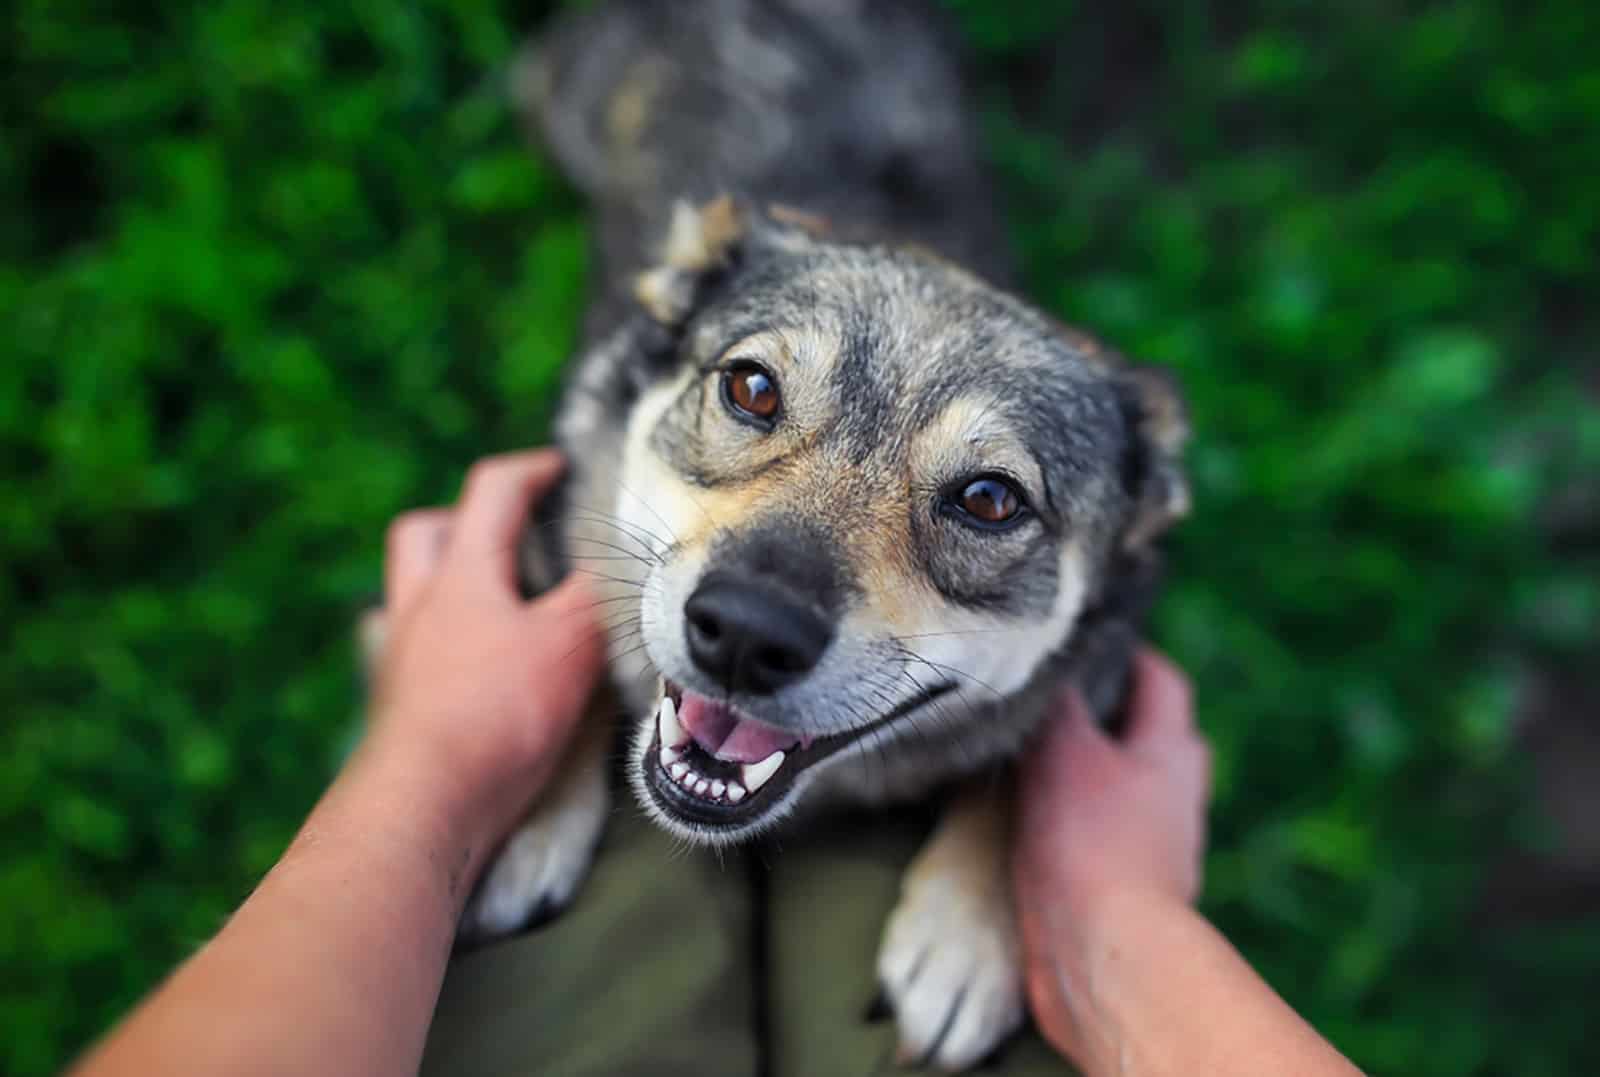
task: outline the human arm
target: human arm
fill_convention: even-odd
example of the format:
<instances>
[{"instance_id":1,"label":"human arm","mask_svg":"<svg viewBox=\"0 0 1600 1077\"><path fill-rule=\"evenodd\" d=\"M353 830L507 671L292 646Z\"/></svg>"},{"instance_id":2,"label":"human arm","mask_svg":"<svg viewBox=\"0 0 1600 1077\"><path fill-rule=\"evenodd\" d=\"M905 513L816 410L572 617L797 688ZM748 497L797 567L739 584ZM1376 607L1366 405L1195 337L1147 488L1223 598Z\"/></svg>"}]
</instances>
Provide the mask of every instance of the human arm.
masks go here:
<instances>
[{"instance_id":1,"label":"human arm","mask_svg":"<svg viewBox=\"0 0 1600 1077\"><path fill-rule=\"evenodd\" d=\"M1022 776L1014 875L1026 961L1029 1004L1044 1036L1092 1077L1113 1073L1152 1077L1197 1073L1347 1075L1359 1072L1273 992L1217 930L1191 905L1199 890L1210 782L1210 752L1194 726L1189 682L1170 662L1150 651L1137 658L1127 737L1119 744L1097 727L1079 700L1071 696L1029 757Z\"/></svg>"},{"instance_id":2,"label":"human arm","mask_svg":"<svg viewBox=\"0 0 1600 1077\"><path fill-rule=\"evenodd\" d=\"M514 550L531 505L559 474L559 457L543 451L495 458L474 467L458 510L412 513L391 528L386 559L387 643L379 666L369 732L277 864L219 933L178 970L78 1066L79 1077L185 1072L240 1074L390 1074L416 1071L462 905L486 858L550 775L591 691L603 660L603 641L582 583L571 579L530 604L516 594Z\"/></svg>"}]
</instances>

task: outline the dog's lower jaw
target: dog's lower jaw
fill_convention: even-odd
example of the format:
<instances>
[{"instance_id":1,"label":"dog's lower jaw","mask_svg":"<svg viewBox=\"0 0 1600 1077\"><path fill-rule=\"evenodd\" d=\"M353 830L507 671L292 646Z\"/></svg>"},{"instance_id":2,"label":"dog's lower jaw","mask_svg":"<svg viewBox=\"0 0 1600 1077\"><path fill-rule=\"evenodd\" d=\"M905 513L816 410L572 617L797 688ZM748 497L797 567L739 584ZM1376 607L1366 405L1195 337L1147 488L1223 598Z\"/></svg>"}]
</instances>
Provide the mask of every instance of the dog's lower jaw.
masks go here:
<instances>
[{"instance_id":1,"label":"dog's lower jaw","mask_svg":"<svg viewBox=\"0 0 1600 1077\"><path fill-rule=\"evenodd\" d=\"M636 725L630 750L627 771L630 784L637 800L655 825L680 839L694 844L716 848L730 847L750 840L778 826L791 815L810 779L809 773L802 773L763 809L760 814L740 822L720 824L700 823L686 817L666 803L658 787L674 780L662 764L658 732L658 716L653 712L650 717L640 720Z\"/></svg>"},{"instance_id":2,"label":"dog's lower jaw","mask_svg":"<svg viewBox=\"0 0 1600 1077\"><path fill-rule=\"evenodd\" d=\"M673 834L694 843L718 846L734 844L768 831L790 815L813 785L870 746L879 749L903 735L916 713L958 690L956 682L946 681L928 686L862 725L830 734L790 733L741 714L726 704L712 704L689 689L662 678L649 717L637 724L630 756L630 777L639 801L653 820ZM721 718L706 719L707 712L721 710ZM929 775L930 782L943 777L943 770ZM827 791L832 784L825 780L819 784Z\"/></svg>"}]
</instances>

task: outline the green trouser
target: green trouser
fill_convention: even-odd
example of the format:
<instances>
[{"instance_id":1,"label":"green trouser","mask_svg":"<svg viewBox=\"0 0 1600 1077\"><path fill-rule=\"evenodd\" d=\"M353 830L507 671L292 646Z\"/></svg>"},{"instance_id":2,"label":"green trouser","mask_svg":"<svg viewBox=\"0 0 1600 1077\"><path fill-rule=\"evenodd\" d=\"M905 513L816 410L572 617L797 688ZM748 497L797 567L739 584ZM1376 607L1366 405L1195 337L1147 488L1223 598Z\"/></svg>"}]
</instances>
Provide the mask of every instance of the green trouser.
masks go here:
<instances>
[{"instance_id":1,"label":"green trouser","mask_svg":"<svg viewBox=\"0 0 1600 1077\"><path fill-rule=\"evenodd\" d=\"M688 849L642 820L632 803L624 803L612 820L594 870L571 909L541 929L454 958L444 984L423 1067L424 1074L584 1076L752 1075L827 1077L896 1072L894 1021L867 1019L876 993L875 963L879 936L898 894L901 873L926 833L928 821L907 816L842 819L743 853ZM1030 1030L1008 1046L985 1074L1036 1075L1074 1073Z\"/></svg>"}]
</instances>

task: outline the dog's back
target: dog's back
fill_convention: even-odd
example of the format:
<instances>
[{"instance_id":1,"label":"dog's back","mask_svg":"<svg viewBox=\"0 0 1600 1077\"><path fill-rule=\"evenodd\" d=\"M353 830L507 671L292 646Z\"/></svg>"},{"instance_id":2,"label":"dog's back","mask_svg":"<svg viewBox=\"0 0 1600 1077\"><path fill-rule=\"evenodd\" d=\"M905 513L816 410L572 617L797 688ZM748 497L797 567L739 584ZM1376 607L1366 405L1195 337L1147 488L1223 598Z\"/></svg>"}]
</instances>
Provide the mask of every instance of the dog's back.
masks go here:
<instances>
[{"instance_id":1,"label":"dog's back","mask_svg":"<svg viewBox=\"0 0 1600 1077\"><path fill-rule=\"evenodd\" d=\"M577 14L546 36L518 68L515 90L546 143L576 184L595 201L600 214L601 280L612 284L646 263L676 201L700 202L725 193L821 216L845 234L922 244L1002 285L1010 282L1010 261L976 146L975 126L966 107L948 32L934 7L916 0L629 0Z\"/></svg>"}]
</instances>

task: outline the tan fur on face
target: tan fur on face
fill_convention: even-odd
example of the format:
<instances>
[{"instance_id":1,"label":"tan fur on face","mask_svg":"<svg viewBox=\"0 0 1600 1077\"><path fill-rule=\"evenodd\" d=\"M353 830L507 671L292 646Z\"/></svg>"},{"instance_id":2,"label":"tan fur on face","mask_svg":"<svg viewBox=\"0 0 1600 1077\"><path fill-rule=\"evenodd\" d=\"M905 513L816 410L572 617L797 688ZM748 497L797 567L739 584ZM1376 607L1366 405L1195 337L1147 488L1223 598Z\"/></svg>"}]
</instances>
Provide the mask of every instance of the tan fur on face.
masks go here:
<instances>
[{"instance_id":1,"label":"tan fur on face","mask_svg":"<svg viewBox=\"0 0 1600 1077\"><path fill-rule=\"evenodd\" d=\"M704 382L696 387L693 379L679 383L678 393L698 394L700 414L675 416L676 421L693 427L693 468L709 480L709 493L727 486L738 487L732 493L741 503L749 498L742 479L761 471L762 482L775 482L796 463L831 420L837 405L829 385L838 351L836 335L822 324L805 324L767 329L731 344L711 336L688 340L692 353L706 356L707 371L695 375ZM725 369L742 360L758 362L775 378L781 401L781 416L776 428L769 433L743 423L728 414L719 383Z\"/></svg>"},{"instance_id":2,"label":"tan fur on face","mask_svg":"<svg viewBox=\"0 0 1600 1077\"><path fill-rule=\"evenodd\" d=\"M652 539L652 555L659 558L670 554L702 560L714 532L720 528L736 528L747 521L762 501L750 488L761 484L728 484L709 488L693 485L651 448L650 437L657 424L696 379L707 375L687 367L676 378L649 390L636 406L625 443L622 470L625 489L618 491L615 512L627 525ZM639 496L631 491L648 491Z\"/></svg>"},{"instance_id":3,"label":"tan fur on face","mask_svg":"<svg viewBox=\"0 0 1600 1077\"><path fill-rule=\"evenodd\" d=\"M1043 476L1036 460L1007 421L1000 402L992 397L975 395L960 398L951 402L927 428L918 435L913 455L913 469L920 474L948 474L977 469L1001 470L1021 480L1035 499L1043 494Z\"/></svg>"},{"instance_id":4,"label":"tan fur on face","mask_svg":"<svg viewBox=\"0 0 1600 1077\"><path fill-rule=\"evenodd\" d=\"M924 662L915 675L925 682L954 678L959 691L977 703L993 702L995 696L1019 691L1049 652L1070 635L1088 592L1089 567L1081 545L1069 540L1059 557L1057 593L1048 617L1019 619L957 607L916 577L902 578L900 587L875 590L861 609L851 612L841 627L841 634L864 639L898 638Z\"/></svg>"},{"instance_id":5,"label":"tan fur on face","mask_svg":"<svg viewBox=\"0 0 1600 1077\"><path fill-rule=\"evenodd\" d=\"M708 390L698 431L700 444L727 474L710 487L693 484L653 450L651 432L701 378L719 376L687 368L675 379L646 393L633 415L623 461L623 479L628 491L649 491L650 505L629 493L619 493L616 510L633 528L661 535L657 556L670 556L668 595L693 586L683 575L705 566L716 532L737 533L758 519L781 515L824 522L861 593L838 627L842 654L860 656L892 639L905 640L928 665L915 677L958 680L959 691L976 698L1019 690L1051 649L1068 637L1088 593L1090 553L1081 540L1070 536L1063 542L1056 568L1056 593L1048 615L1017 618L957 605L940 593L916 557L911 521L931 481L980 470L1003 469L1020 480L1030 498L1042 497L1040 470L994 400L982 395L955 400L918 434L908 461L848 461L808 442L807 429L819 429L832 405L827 373L835 360L824 333L775 331L753 335L728 350L728 355L757 358L774 371L785 391L786 422L772 435L755 432L723 413L723 404ZM658 616L677 618L678 610L667 608Z\"/></svg>"},{"instance_id":6,"label":"tan fur on face","mask_svg":"<svg viewBox=\"0 0 1600 1077\"><path fill-rule=\"evenodd\" d=\"M616 511L634 526L660 532L667 526L676 541L670 572L697 577L707 564L716 530L736 532L761 517L779 512L838 523L833 533L861 592L858 604L845 615L839 626L840 651L828 661L851 661L891 638L904 640L924 664L912 671L912 686L954 678L959 693L979 703L1021 688L1049 651L1069 635L1088 593L1089 562L1081 543L1068 540L1057 563L1057 595L1048 616L1021 619L955 606L935 588L913 556L908 521L914 503L902 480L893 484L866 470L842 480L839 462L822 453L808 453L749 482L707 489L688 484L640 439L639 453L629 452L625 467L629 489L651 489L651 514L633 497L619 495ZM840 674L848 681L859 674L846 671ZM676 617L675 609L666 609L659 615Z\"/></svg>"}]
</instances>

